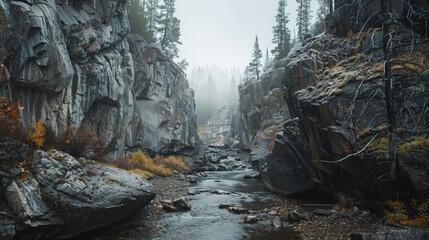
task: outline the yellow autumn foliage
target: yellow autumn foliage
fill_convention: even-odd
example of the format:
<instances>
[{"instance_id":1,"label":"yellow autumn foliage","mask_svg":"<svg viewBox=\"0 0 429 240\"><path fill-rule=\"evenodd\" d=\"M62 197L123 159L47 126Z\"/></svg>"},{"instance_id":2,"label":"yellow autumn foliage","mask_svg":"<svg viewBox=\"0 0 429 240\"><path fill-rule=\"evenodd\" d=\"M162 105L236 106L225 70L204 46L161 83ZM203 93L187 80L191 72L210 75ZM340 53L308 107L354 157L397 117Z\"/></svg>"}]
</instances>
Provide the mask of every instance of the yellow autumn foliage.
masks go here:
<instances>
[{"instance_id":1,"label":"yellow autumn foliage","mask_svg":"<svg viewBox=\"0 0 429 240\"><path fill-rule=\"evenodd\" d=\"M34 124L33 123L33 127L34 128L29 131L27 136L28 140L35 144L38 149L41 149L43 146L45 139L45 129L43 121L40 119Z\"/></svg>"}]
</instances>

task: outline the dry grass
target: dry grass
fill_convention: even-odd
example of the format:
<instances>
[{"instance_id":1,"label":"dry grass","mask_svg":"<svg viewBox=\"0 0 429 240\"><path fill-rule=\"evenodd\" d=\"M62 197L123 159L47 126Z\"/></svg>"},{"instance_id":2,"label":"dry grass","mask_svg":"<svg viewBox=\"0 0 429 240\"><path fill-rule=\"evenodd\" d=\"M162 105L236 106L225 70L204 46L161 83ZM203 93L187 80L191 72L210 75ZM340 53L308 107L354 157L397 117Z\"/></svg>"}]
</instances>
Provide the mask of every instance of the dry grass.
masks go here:
<instances>
[{"instance_id":1,"label":"dry grass","mask_svg":"<svg viewBox=\"0 0 429 240\"><path fill-rule=\"evenodd\" d=\"M175 156L171 156L165 157L157 154L153 160L148 153L142 151L138 151L127 157L119 159L116 163L118 167L128 170L133 173L140 175L147 179L155 175L164 176L171 176L176 171L182 172L188 169L186 163L182 158Z\"/></svg>"},{"instance_id":2,"label":"dry grass","mask_svg":"<svg viewBox=\"0 0 429 240\"><path fill-rule=\"evenodd\" d=\"M401 224L413 226L423 228L429 228L429 200L424 201L412 200L411 204L407 207L406 203L399 201L387 201L386 206L390 209L385 211L386 221L391 224Z\"/></svg>"},{"instance_id":3,"label":"dry grass","mask_svg":"<svg viewBox=\"0 0 429 240\"><path fill-rule=\"evenodd\" d=\"M159 155L155 155L157 156L153 159L155 165L165 166L165 167L179 171L184 171L188 169L188 168L185 162L182 158L175 156L170 156L164 157Z\"/></svg>"},{"instance_id":4,"label":"dry grass","mask_svg":"<svg viewBox=\"0 0 429 240\"><path fill-rule=\"evenodd\" d=\"M150 172L140 169L133 169L128 172L130 172L141 176L146 179L147 179L154 176L154 174Z\"/></svg>"}]
</instances>

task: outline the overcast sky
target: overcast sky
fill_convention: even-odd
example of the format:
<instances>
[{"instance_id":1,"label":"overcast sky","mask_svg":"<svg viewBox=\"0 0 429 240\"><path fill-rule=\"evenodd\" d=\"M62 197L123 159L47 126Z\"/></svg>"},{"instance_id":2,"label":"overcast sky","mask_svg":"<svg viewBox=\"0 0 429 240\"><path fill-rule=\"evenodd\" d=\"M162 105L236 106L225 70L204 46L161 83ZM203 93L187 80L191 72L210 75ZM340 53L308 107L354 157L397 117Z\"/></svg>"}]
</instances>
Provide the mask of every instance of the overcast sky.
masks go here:
<instances>
[{"instance_id":1,"label":"overcast sky","mask_svg":"<svg viewBox=\"0 0 429 240\"><path fill-rule=\"evenodd\" d=\"M194 66L215 65L226 68L237 66L243 69L250 62L255 36L258 35L260 46L265 57L266 48L272 49L272 27L274 26L278 0L176 0L176 15L181 21L181 36L182 46L180 46L180 54L181 58L186 58L190 65L188 72ZM296 11L296 0L289 0L287 10L289 12L290 28L295 27Z\"/></svg>"}]
</instances>

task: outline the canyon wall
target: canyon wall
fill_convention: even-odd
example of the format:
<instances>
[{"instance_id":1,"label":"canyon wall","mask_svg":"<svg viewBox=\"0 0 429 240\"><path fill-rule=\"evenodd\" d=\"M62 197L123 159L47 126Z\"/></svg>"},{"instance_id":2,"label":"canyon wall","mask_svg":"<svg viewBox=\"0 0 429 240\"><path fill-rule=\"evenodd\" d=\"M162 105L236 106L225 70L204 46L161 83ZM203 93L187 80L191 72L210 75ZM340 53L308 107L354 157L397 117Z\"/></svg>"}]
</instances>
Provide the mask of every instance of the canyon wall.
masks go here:
<instances>
[{"instance_id":1,"label":"canyon wall","mask_svg":"<svg viewBox=\"0 0 429 240\"><path fill-rule=\"evenodd\" d=\"M189 87L185 74L174 62L166 58L158 47L150 45L137 36L129 36L129 25L126 7L127 2L123 0L68 1L64 0L37 0L33 1L0 1L1 36L0 45L1 61L6 69L2 73L1 89L2 94L18 100L22 108L21 113L23 125L28 128L40 118L54 135L61 136L70 127L98 133L104 141L112 158L118 157L126 151L145 148L163 152L184 152L189 153L198 148L200 142L196 133L196 120L193 90Z\"/></svg>"},{"instance_id":2,"label":"canyon wall","mask_svg":"<svg viewBox=\"0 0 429 240\"><path fill-rule=\"evenodd\" d=\"M387 121L381 24L381 6L375 1L355 1L336 5L336 9L326 20L327 33L306 39L285 58L277 63L283 65L274 76L271 72L261 80L275 76L271 84L263 88L282 90L282 99L274 102L274 106L264 100L269 99L274 91L257 91L260 82L245 83L240 92L240 139L243 147L252 149L252 157L261 169L262 179L270 189L285 195L297 194L317 189L354 196L365 194L377 198L394 198L399 193L422 197L427 196L429 178L428 151L429 117L428 106L429 66L429 45L425 40L428 31L424 27L429 21L428 9L414 1L412 6L399 1L392 1L388 9L395 20L402 23L395 28L391 27L388 31L395 31L391 54L393 86L396 124L394 129L398 162L392 162L388 156L388 125ZM260 113L260 109L275 109L277 114L284 112L278 109L288 109L289 117L277 123L274 118ZM272 138L261 138L269 128L273 129ZM263 127L261 119L274 122ZM262 96L252 95L261 92Z\"/></svg>"}]
</instances>

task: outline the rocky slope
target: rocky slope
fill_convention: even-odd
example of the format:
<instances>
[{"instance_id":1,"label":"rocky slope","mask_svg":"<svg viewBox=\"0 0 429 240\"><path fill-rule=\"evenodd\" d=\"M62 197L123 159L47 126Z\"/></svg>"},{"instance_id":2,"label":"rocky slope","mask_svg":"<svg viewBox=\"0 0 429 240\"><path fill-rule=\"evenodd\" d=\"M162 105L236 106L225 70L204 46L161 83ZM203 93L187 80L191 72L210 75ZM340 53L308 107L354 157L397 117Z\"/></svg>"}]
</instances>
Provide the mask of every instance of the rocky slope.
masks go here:
<instances>
[{"instance_id":1,"label":"rocky slope","mask_svg":"<svg viewBox=\"0 0 429 240\"><path fill-rule=\"evenodd\" d=\"M394 41L398 46L392 54L394 79L396 131L398 142L398 154L399 168L388 160L386 106L384 94L382 37L380 28L379 4L375 1L356 1L349 3L336 4L336 10L327 19L327 34L307 39L302 43L302 47L292 52L286 60L285 67L274 82L279 82L281 86L273 84L267 88L283 88L284 101L278 101L275 108L279 109L286 106L290 113L290 120L282 122L272 151L264 153L263 159L256 155L255 159L268 163L263 170L263 179L271 189L284 194L294 194L317 187L332 192L341 192L351 196L363 193L379 198L388 198L395 197L398 191L420 197L428 196L429 168L427 159L429 146L428 135L428 98L429 46L425 41L409 46L401 44L412 39L420 42L427 32L423 25L428 23L428 9L419 8L418 1L412 1L413 6L405 4L401 1L392 1L390 8L398 22L402 21ZM252 148L256 148L259 143L255 141L265 130L260 123L271 118L253 113L263 109L261 98L251 97L242 91L240 95L241 110L247 107L247 115L243 113L239 118L246 136L241 138L244 145L254 142ZM259 83L253 83L243 87L247 89L257 88ZM392 173L392 168L397 170L397 179ZM411 19L415 25L408 26ZM251 119L247 116L258 116Z\"/></svg>"},{"instance_id":2,"label":"rocky slope","mask_svg":"<svg viewBox=\"0 0 429 240\"><path fill-rule=\"evenodd\" d=\"M67 154L57 151L52 151L48 153L41 151L36 151L32 157L32 151L28 147L10 139L0 138L0 187L2 194L0 201L0 239L48 239L70 237L89 230L110 225L138 211L148 204L155 196L152 186L141 177L116 168L81 159L76 159Z\"/></svg>"},{"instance_id":3,"label":"rocky slope","mask_svg":"<svg viewBox=\"0 0 429 240\"><path fill-rule=\"evenodd\" d=\"M199 141L196 131L193 92L189 87L184 73L171 61L165 58L157 47L150 47L142 40L135 36L128 39L129 25L126 8L126 1L119 0L71 1L0 1L0 17L1 35L0 44L1 62L7 68L1 73L3 78L9 81L1 81L2 94L17 98L23 108L21 113L24 126L29 127L40 118L55 135L60 136L69 128L85 128L100 134L109 150L111 157L115 158L129 149L140 148L149 148L162 151L191 151L198 148ZM6 77L5 70L10 74L10 78Z\"/></svg>"}]
</instances>

